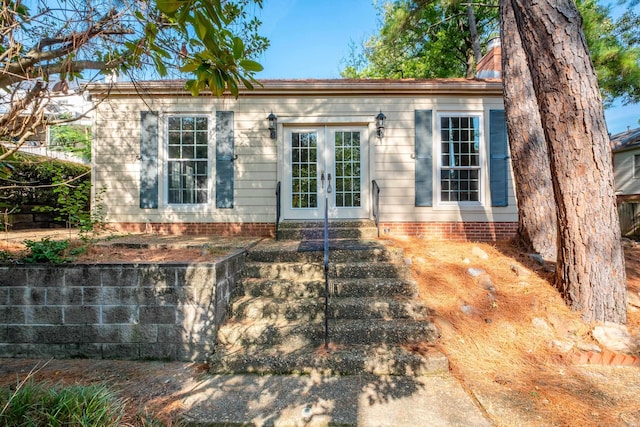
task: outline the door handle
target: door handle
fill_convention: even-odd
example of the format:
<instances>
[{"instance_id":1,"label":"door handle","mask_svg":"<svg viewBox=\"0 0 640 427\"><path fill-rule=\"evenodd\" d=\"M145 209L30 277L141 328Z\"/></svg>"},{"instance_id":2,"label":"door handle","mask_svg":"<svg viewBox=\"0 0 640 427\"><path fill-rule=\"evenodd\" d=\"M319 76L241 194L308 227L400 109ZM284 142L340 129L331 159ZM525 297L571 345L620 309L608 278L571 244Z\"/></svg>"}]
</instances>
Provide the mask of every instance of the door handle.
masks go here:
<instances>
[{"instance_id":1,"label":"door handle","mask_svg":"<svg viewBox=\"0 0 640 427\"><path fill-rule=\"evenodd\" d=\"M331 180L331 175L332 174L328 173L328 180L327 193L332 193Z\"/></svg>"},{"instance_id":2,"label":"door handle","mask_svg":"<svg viewBox=\"0 0 640 427\"><path fill-rule=\"evenodd\" d=\"M321 188L324 188L325 177L324 172L321 172L321 177L320 175L321 183Z\"/></svg>"}]
</instances>

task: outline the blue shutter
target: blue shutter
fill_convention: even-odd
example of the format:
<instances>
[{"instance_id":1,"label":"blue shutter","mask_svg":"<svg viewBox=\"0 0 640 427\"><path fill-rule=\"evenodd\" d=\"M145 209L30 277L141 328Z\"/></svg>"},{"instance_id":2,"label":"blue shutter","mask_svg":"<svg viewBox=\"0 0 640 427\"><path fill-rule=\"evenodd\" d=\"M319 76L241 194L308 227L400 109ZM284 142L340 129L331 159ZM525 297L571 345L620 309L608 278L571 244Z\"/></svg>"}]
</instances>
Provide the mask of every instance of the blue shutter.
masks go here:
<instances>
[{"instance_id":1,"label":"blue shutter","mask_svg":"<svg viewBox=\"0 0 640 427\"><path fill-rule=\"evenodd\" d=\"M432 157L433 148L432 121L432 110L415 110L415 206L433 206L433 179L432 170L433 166Z\"/></svg>"},{"instance_id":2,"label":"blue shutter","mask_svg":"<svg viewBox=\"0 0 640 427\"><path fill-rule=\"evenodd\" d=\"M234 196L234 115L233 111L216 111L216 208L233 208Z\"/></svg>"},{"instance_id":3,"label":"blue shutter","mask_svg":"<svg viewBox=\"0 0 640 427\"><path fill-rule=\"evenodd\" d=\"M150 111L140 111L140 209L158 209L158 113Z\"/></svg>"},{"instance_id":4,"label":"blue shutter","mask_svg":"<svg viewBox=\"0 0 640 427\"><path fill-rule=\"evenodd\" d=\"M501 207L508 206L508 186L509 158L507 134L505 113L504 110L490 110L490 163L489 167L491 199L491 205L495 207Z\"/></svg>"}]
</instances>

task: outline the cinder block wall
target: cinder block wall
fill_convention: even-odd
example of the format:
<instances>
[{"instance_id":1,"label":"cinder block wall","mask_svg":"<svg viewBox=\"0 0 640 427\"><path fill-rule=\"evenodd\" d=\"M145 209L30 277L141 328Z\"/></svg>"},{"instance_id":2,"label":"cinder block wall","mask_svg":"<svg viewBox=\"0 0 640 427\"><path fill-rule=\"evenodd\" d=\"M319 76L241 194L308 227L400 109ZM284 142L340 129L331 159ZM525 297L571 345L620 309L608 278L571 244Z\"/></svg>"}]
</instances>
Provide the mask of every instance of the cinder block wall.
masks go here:
<instances>
[{"instance_id":1,"label":"cinder block wall","mask_svg":"<svg viewBox=\"0 0 640 427\"><path fill-rule=\"evenodd\" d=\"M16 265L0 267L0 357L75 357L121 359L204 360L213 349L220 324L224 321L228 304L239 283L244 266L245 252L239 251L215 263L179 264L78 264L57 266L47 265Z\"/></svg>"}]
</instances>

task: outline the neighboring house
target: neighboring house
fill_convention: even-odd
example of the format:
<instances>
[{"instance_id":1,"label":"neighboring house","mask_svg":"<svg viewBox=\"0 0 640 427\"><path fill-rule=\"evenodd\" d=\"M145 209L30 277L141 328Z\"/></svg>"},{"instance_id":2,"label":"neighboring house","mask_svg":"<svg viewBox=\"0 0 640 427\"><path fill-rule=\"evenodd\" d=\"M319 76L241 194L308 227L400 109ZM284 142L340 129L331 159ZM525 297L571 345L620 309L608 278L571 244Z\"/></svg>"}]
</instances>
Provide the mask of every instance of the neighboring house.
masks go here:
<instances>
[{"instance_id":1,"label":"neighboring house","mask_svg":"<svg viewBox=\"0 0 640 427\"><path fill-rule=\"evenodd\" d=\"M513 237L517 226L517 212L509 160L500 80L456 79L430 80L267 80L253 90L242 90L237 100L231 97L191 96L184 88L184 81L100 84L89 89L97 102L108 90L109 98L97 106L93 140L93 188L107 188L102 197L108 222L121 230L169 233L217 233L273 236L277 206L276 190L279 185L283 220L315 220L323 217L325 195L328 199L331 219L372 219L373 181L380 187L380 224L382 232L454 239L491 240ZM385 115L384 128L377 128L376 119L380 112ZM274 128L270 129L269 116L278 118Z\"/></svg>"},{"instance_id":2,"label":"neighboring house","mask_svg":"<svg viewBox=\"0 0 640 427\"><path fill-rule=\"evenodd\" d=\"M79 129L86 129L89 133L94 120L91 109L92 105L83 94L75 92L69 93L54 92L46 102L45 110L45 115L53 120L64 118L77 118L75 121L55 126L73 126ZM90 162L67 151L60 150L59 145L51 130L52 126L47 126L41 125L37 129L24 143L19 150L28 153L72 162L86 164ZM5 95L0 101L0 114L4 113L4 109L10 102L10 95ZM29 111L25 111L25 116L32 113ZM23 94L19 92L18 97Z\"/></svg>"},{"instance_id":3,"label":"neighboring house","mask_svg":"<svg viewBox=\"0 0 640 427\"><path fill-rule=\"evenodd\" d=\"M624 235L635 235L640 234L640 128L635 128L611 136L611 142L615 180L616 190L622 233Z\"/></svg>"}]
</instances>

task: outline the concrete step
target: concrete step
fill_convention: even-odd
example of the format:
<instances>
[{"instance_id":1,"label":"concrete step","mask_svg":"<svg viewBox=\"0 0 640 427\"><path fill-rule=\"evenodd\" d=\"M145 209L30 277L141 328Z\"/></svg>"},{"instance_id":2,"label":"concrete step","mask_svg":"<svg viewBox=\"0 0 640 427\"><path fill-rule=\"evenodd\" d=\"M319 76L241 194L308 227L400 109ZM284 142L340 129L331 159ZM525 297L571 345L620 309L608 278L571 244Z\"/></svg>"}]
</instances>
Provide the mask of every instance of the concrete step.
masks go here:
<instances>
[{"instance_id":1,"label":"concrete step","mask_svg":"<svg viewBox=\"0 0 640 427\"><path fill-rule=\"evenodd\" d=\"M214 373L307 374L319 371L324 374L354 375L366 373L377 375L429 375L448 372L448 360L444 355L428 344L403 347L383 345L373 346L354 345L350 346L336 346L332 344L328 352L324 351L323 343L316 347L305 347L293 349L282 347L275 347L258 351L241 348L218 348L210 360L210 372Z\"/></svg>"},{"instance_id":2,"label":"concrete step","mask_svg":"<svg viewBox=\"0 0 640 427\"><path fill-rule=\"evenodd\" d=\"M323 240L292 241L283 241L263 243L249 251L246 260L258 262L295 262L322 263L324 255ZM365 261L369 262L390 261L396 259L379 241L352 239L329 240L329 259L331 263L337 263L349 261Z\"/></svg>"},{"instance_id":3,"label":"concrete step","mask_svg":"<svg viewBox=\"0 0 640 427\"><path fill-rule=\"evenodd\" d=\"M353 297L351 298L330 298L328 313L330 319L405 319L424 320L431 314L425 305L412 299L404 297L389 298L385 300L369 297ZM323 321L324 317L324 298L308 298L300 299L257 297L244 297L235 301L232 305L232 311L233 317L239 320L250 319L263 319L293 321L295 320L313 322Z\"/></svg>"},{"instance_id":4,"label":"concrete step","mask_svg":"<svg viewBox=\"0 0 640 427\"><path fill-rule=\"evenodd\" d=\"M218 332L218 344L224 346L232 346L259 351L270 346L286 346L290 348L311 347L318 346L324 339L324 327L323 320L319 318L312 322L306 321L288 321L280 319L273 321L269 319L232 320L221 327ZM434 325L427 321L419 321L407 319L338 319L329 321L329 334L331 342L348 345L359 344L404 344L420 342L435 343L438 334Z\"/></svg>"},{"instance_id":5,"label":"concrete step","mask_svg":"<svg viewBox=\"0 0 640 427\"><path fill-rule=\"evenodd\" d=\"M415 297L416 289L414 282L393 278L370 278L360 279L330 278L330 289L332 297L378 297L387 298L397 296ZM242 284L244 295L256 297L260 296L282 298L305 298L322 297L324 293L324 279L312 281L305 281L282 279L243 278Z\"/></svg>"},{"instance_id":6,"label":"concrete step","mask_svg":"<svg viewBox=\"0 0 640 427\"><path fill-rule=\"evenodd\" d=\"M328 231L329 239L374 239L378 237L377 227L369 227L349 228L345 227L339 228L331 227ZM319 240L324 238L324 228L286 228L278 230L278 240Z\"/></svg>"},{"instance_id":7,"label":"concrete step","mask_svg":"<svg viewBox=\"0 0 640 427\"><path fill-rule=\"evenodd\" d=\"M250 278L279 279L284 279L305 281L324 280L324 266L320 263L288 262L279 263L275 262L246 262L244 276ZM333 263L329 265L329 277L342 279L347 278L358 278L362 279L373 278L393 278L400 279L406 276L405 270L399 264L388 262L345 262L343 263Z\"/></svg>"},{"instance_id":8,"label":"concrete step","mask_svg":"<svg viewBox=\"0 0 640 427\"><path fill-rule=\"evenodd\" d=\"M368 219L342 220L329 219L329 228L358 228L362 227L366 228L375 227L375 221ZM324 226L324 220L282 220L279 225L280 230L281 229L317 228L322 229Z\"/></svg>"},{"instance_id":9,"label":"concrete step","mask_svg":"<svg viewBox=\"0 0 640 427\"><path fill-rule=\"evenodd\" d=\"M290 263L252 262L246 262L245 267L244 276L248 278L277 279L281 279L303 281L309 281L324 280L324 268L322 264L316 263L306 263L302 262Z\"/></svg>"}]
</instances>

